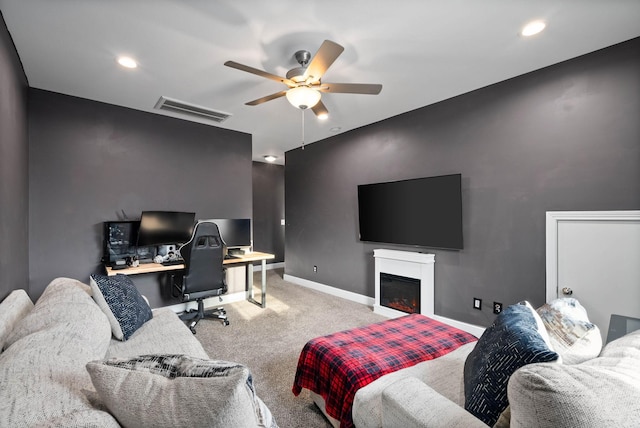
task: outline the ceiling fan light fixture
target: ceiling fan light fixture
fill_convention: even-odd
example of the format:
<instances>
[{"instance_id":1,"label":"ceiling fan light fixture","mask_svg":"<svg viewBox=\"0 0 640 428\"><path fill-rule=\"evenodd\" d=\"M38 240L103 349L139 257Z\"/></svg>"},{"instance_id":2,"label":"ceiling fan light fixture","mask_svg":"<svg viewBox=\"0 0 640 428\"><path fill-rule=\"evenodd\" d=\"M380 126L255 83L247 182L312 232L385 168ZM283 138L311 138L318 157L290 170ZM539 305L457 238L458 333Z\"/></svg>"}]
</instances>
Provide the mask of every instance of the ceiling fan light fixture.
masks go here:
<instances>
[{"instance_id":1,"label":"ceiling fan light fixture","mask_svg":"<svg viewBox=\"0 0 640 428\"><path fill-rule=\"evenodd\" d=\"M540 20L536 20L528 23L522 28L521 35L525 37L530 37L539 33L544 30L546 26L545 22Z\"/></svg>"},{"instance_id":2,"label":"ceiling fan light fixture","mask_svg":"<svg viewBox=\"0 0 640 428\"><path fill-rule=\"evenodd\" d=\"M124 56L122 56L117 58L117 62L122 66L126 68L132 69L137 68L137 63L133 58Z\"/></svg>"},{"instance_id":3,"label":"ceiling fan light fixture","mask_svg":"<svg viewBox=\"0 0 640 428\"><path fill-rule=\"evenodd\" d=\"M321 96L320 92L314 89L310 88L306 86L300 86L293 88L289 89L286 93L286 98L294 107L305 110L303 109L311 108L317 104L320 100Z\"/></svg>"}]
</instances>

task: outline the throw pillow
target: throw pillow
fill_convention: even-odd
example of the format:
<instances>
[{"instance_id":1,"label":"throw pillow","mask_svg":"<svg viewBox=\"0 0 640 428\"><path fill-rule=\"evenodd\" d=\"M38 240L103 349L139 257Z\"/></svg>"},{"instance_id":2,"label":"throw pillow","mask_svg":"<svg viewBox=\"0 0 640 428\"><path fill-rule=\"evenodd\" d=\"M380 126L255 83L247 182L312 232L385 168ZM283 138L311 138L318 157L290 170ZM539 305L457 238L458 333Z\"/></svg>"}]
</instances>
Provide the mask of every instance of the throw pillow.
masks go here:
<instances>
[{"instance_id":1,"label":"throw pillow","mask_svg":"<svg viewBox=\"0 0 640 428\"><path fill-rule=\"evenodd\" d=\"M464 369L465 397L465 409L488 425L493 426L509 404L507 397L507 385L510 377L518 368L531 363L556 361L560 358L550 347L545 338L546 333L539 317L530 305L526 303L509 306L498 316L492 326L486 329L473 350L466 359Z\"/></svg>"},{"instance_id":2,"label":"throw pillow","mask_svg":"<svg viewBox=\"0 0 640 428\"><path fill-rule=\"evenodd\" d=\"M5 341L13 329L13 327L33 309L34 305L30 298L24 290L19 289L11 292L0 304L0 352L4 349Z\"/></svg>"},{"instance_id":3,"label":"throw pillow","mask_svg":"<svg viewBox=\"0 0 640 428\"><path fill-rule=\"evenodd\" d=\"M597 357L602 349L602 340L600 332L597 326L589 321L586 310L574 297L557 299L538 308L537 312L540 316L549 334L553 349L562 356L563 363L576 364Z\"/></svg>"},{"instance_id":4,"label":"throw pillow","mask_svg":"<svg viewBox=\"0 0 640 428\"><path fill-rule=\"evenodd\" d=\"M605 346L599 357L575 365L555 364L537 364L524 367L514 373L509 382L508 393L511 406L511 427L518 428L538 427L543 428L568 427L621 427L636 428L640 419L640 342L640 331L627 335Z\"/></svg>"},{"instance_id":5,"label":"throw pillow","mask_svg":"<svg viewBox=\"0 0 640 428\"><path fill-rule=\"evenodd\" d=\"M87 363L87 368L95 388L106 406L122 426L139 428L152 427L198 426L215 427L255 427L278 428L269 410L256 395L249 369L244 365L222 361L205 360L183 355L145 355L128 359L117 358Z\"/></svg>"},{"instance_id":6,"label":"throw pillow","mask_svg":"<svg viewBox=\"0 0 640 428\"><path fill-rule=\"evenodd\" d=\"M153 317L152 312L148 304L140 294L131 280L128 276L120 274L111 277L103 275L94 274L90 276L90 284L95 301L105 314L109 320L112 330L113 336L117 339L125 341L138 329L147 321Z\"/></svg>"}]
</instances>

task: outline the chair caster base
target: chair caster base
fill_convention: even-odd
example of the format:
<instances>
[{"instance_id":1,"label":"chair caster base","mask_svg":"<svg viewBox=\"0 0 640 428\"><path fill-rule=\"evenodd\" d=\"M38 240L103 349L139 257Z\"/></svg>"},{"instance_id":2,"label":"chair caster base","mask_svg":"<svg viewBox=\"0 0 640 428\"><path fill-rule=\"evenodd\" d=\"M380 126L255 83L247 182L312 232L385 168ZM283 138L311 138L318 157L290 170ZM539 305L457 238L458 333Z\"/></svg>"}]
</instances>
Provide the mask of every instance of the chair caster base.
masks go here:
<instances>
[{"instance_id":1,"label":"chair caster base","mask_svg":"<svg viewBox=\"0 0 640 428\"><path fill-rule=\"evenodd\" d=\"M196 332L196 331L195 327L197 323L198 322L192 322L189 324L189 328L193 335L194 334L195 336Z\"/></svg>"},{"instance_id":2,"label":"chair caster base","mask_svg":"<svg viewBox=\"0 0 640 428\"><path fill-rule=\"evenodd\" d=\"M223 319L223 324L224 326L228 326L230 324L229 320L225 319L224 321Z\"/></svg>"}]
</instances>

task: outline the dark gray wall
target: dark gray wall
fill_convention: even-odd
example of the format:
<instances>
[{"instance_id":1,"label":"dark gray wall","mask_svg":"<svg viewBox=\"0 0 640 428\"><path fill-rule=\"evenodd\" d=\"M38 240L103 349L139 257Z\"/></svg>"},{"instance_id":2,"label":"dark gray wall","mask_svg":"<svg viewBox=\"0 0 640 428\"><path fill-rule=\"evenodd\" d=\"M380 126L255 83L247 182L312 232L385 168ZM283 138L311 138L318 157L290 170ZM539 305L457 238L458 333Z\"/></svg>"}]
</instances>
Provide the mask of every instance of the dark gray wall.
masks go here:
<instances>
[{"instance_id":1,"label":"dark gray wall","mask_svg":"<svg viewBox=\"0 0 640 428\"><path fill-rule=\"evenodd\" d=\"M31 292L36 298L53 278L64 275L87 282L89 274L99 269L102 252L102 222L124 218L138 219L142 210L196 211L196 218L252 218L251 135L31 88L29 95L29 162L30 174L29 243ZM160 295L156 278L136 277L136 284L155 306L174 302Z\"/></svg>"},{"instance_id":2,"label":"dark gray wall","mask_svg":"<svg viewBox=\"0 0 640 428\"><path fill-rule=\"evenodd\" d=\"M285 227L281 225L281 219L284 219L284 166L259 162L253 162L253 244L254 250L275 254L275 258L268 263L284 262L284 231Z\"/></svg>"},{"instance_id":3,"label":"dark gray wall","mask_svg":"<svg viewBox=\"0 0 640 428\"><path fill-rule=\"evenodd\" d=\"M28 272L29 268L28 247L28 137L27 114L28 83L14 45L6 26L4 19L0 12L0 302L14 289L22 288L28 291Z\"/></svg>"},{"instance_id":4,"label":"dark gray wall","mask_svg":"<svg viewBox=\"0 0 640 428\"><path fill-rule=\"evenodd\" d=\"M480 325L492 323L491 302L495 300L507 305L525 299L539 306L545 299L545 212L551 210L607 210L640 209L640 38L432 105L286 153L285 185L287 273L367 296L374 296L373 248L387 248L428 251L436 254L435 277L435 312L440 315ZM357 184L440 175L460 172L463 177L463 209L464 251L433 250L358 242ZM484 299L483 311L472 310L472 297ZM318 272L313 274L312 265L318 265Z\"/></svg>"}]
</instances>

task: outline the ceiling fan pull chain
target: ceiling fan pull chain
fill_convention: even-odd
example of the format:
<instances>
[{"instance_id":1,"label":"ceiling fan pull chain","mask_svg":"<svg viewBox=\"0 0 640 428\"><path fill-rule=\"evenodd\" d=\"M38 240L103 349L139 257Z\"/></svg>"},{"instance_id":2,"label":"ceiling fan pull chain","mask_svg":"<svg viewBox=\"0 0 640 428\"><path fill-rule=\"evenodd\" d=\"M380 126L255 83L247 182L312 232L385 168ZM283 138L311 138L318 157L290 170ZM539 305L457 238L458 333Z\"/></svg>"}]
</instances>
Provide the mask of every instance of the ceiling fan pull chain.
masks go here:
<instances>
[{"instance_id":1,"label":"ceiling fan pull chain","mask_svg":"<svg viewBox=\"0 0 640 428\"><path fill-rule=\"evenodd\" d=\"M301 126L302 132L302 150L304 150L304 144L305 144L304 140L305 132L304 115L305 109L301 109L302 119L302 128Z\"/></svg>"}]
</instances>

